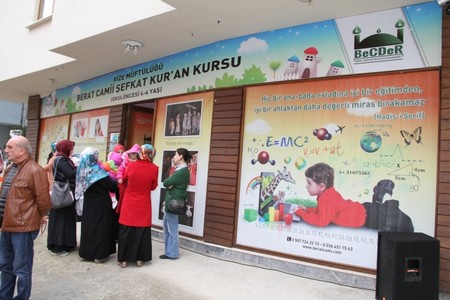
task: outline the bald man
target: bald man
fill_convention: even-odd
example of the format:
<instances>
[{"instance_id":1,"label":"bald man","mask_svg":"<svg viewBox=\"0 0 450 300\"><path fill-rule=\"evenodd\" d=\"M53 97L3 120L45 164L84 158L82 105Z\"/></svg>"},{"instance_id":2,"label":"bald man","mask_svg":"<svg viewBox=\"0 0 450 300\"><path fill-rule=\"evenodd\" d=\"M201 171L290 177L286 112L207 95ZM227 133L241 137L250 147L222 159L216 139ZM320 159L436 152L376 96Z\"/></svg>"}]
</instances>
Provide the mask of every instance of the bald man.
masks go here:
<instances>
[{"instance_id":1,"label":"bald man","mask_svg":"<svg viewBox=\"0 0 450 300\"><path fill-rule=\"evenodd\" d=\"M34 240L38 235L41 225L45 223L47 214L51 208L47 172L31 157L31 147L28 139L22 136L14 136L7 142L5 152L7 157L12 163L4 173L3 182L0 192L0 216L3 220L1 225L0 244L0 300L13 299L14 293L17 283L17 294L14 299L30 299L32 283L32 271L34 252Z\"/></svg>"}]
</instances>

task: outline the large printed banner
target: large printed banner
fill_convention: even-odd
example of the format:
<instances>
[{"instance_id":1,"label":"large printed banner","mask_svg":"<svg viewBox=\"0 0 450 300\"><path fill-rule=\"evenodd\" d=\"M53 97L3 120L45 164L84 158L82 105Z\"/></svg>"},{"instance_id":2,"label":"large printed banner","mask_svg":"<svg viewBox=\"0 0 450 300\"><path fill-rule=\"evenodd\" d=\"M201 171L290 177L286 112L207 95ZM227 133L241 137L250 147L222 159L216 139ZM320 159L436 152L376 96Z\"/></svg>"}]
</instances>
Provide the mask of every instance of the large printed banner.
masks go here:
<instances>
[{"instance_id":1,"label":"large printed banner","mask_svg":"<svg viewBox=\"0 0 450 300\"><path fill-rule=\"evenodd\" d=\"M39 137L39 144L38 161L40 165L45 166L50 156L52 143L67 139L74 141L75 145L73 155L78 156L87 146L99 148L99 159L105 162L107 155L107 144L109 113L109 109L98 110L70 115L65 115L52 118L42 119L41 122Z\"/></svg>"},{"instance_id":2,"label":"large printed banner","mask_svg":"<svg viewBox=\"0 0 450 300\"><path fill-rule=\"evenodd\" d=\"M377 234L381 230L390 231L421 232L434 236L436 197L439 107L439 70L340 78L260 86L248 88L246 92L245 125L243 144L241 182L237 239L238 244L297 256L372 269L376 269Z\"/></svg>"},{"instance_id":3,"label":"large printed banner","mask_svg":"<svg viewBox=\"0 0 450 300\"><path fill-rule=\"evenodd\" d=\"M180 148L185 148L190 152L192 159L188 166L190 173L190 179L187 197L187 213L179 216L180 231L199 236L203 236L207 178L209 155L214 94L210 92L157 100L154 145L157 151L153 162L159 166L160 175L159 179L160 183L156 190L152 192L152 217L153 223L162 227L165 194L167 190L163 186L162 182L174 173L175 167L172 161L176 150Z\"/></svg>"},{"instance_id":4,"label":"large printed banner","mask_svg":"<svg viewBox=\"0 0 450 300\"><path fill-rule=\"evenodd\" d=\"M441 18L442 10L435 0L416 5L352 17L326 21L263 32L221 41L120 70L60 89L43 98L41 117L43 118L144 100L217 88L246 85L295 79L303 79L396 70L436 67L441 65Z\"/></svg>"},{"instance_id":5,"label":"large printed banner","mask_svg":"<svg viewBox=\"0 0 450 300\"><path fill-rule=\"evenodd\" d=\"M53 153L51 146L51 144L67 138L69 134L69 127L70 115L65 115L63 116L59 116L54 118L50 118L41 120L39 136L39 141L38 162L41 166L45 166L51 157Z\"/></svg>"},{"instance_id":6,"label":"large printed banner","mask_svg":"<svg viewBox=\"0 0 450 300\"><path fill-rule=\"evenodd\" d=\"M69 140L75 141L74 154L79 155L87 147L93 147L99 149L99 160L106 161L107 155L107 144L109 115L110 111L109 109L103 109L76 114L72 114Z\"/></svg>"}]
</instances>

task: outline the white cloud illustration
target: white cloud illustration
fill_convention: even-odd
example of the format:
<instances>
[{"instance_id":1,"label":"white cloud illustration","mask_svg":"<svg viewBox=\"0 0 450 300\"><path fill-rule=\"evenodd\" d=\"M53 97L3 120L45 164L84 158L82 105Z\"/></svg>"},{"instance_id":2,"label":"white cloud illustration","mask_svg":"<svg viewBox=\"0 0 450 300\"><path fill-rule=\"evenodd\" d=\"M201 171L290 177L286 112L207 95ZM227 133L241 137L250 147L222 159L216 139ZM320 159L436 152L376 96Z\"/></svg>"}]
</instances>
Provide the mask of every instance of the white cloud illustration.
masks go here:
<instances>
[{"instance_id":1,"label":"white cloud illustration","mask_svg":"<svg viewBox=\"0 0 450 300\"><path fill-rule=\"evenodd\" d=\"M72 91L72 96L75 96L80 94L81 92L81 88L79 86L75 86Z\"/></svg>"},{"instance_id":2,"label":"white cloud illustration","mask_svg":"<svg viewBox=\"0 0 450 300\"><path fill-rule=\"evenodd\" d=\"M262 53L266 52L268 48L268 44L264 40L258 39L254 37L250 37L247 41L242 42L239 49L238 48L237 53L240 55L246 55Z\"/></svg>"},{"instance_id":3,"label":"white cloud illustration","mask_svg":"<svg viewBox=\"0 0 450 300\"><path fill-rule=\"evenodd\" d=\"M261 119L257 119L252 123L248 124L246 127L247 132L251 134L260 135L265 134L271 131L271 126L265 121Z\"/></svg>"},{"instance_id":4,"label":"white cloud illustration","mask_svg":"<svg viewBox=\"0 0 450 300\"><path fill-rule=\"evenodd\" d=\"M381 111L381 108L377 107L377 102L368 98L360 98L359 100L353 103L351 103L351 108L350 108L346 111L350 114L358 116L371 116Z\"/></svg>"},{"instance_id":5,"label":"white cloud illustration","mask_svg":"<svg viewBox=\"0 0 450 300\"><path fill-rule=\"evenodd\" d=\"M329 133L333 136L335 135L342 134L342 132L338 125L333 123L330 123L323 127L326 128Z\"/></svg>"}]
</instances>

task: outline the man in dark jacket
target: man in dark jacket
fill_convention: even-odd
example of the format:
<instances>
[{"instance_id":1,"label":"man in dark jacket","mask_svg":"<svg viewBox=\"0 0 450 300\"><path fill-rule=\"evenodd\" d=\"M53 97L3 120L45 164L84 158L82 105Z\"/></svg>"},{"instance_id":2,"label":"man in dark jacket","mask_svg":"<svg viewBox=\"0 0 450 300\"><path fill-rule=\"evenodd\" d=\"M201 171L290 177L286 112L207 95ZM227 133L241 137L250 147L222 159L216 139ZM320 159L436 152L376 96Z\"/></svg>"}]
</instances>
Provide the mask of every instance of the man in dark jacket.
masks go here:
<instances>
[{"instance_id":1,"label":"man in dark jacket","mask_svg":"<svg viewBox=\"0 0 450 300\"><path fill-rule=\"evenodd\" d=\"M17 280L17 294L15 299L29 299L31 294L33 258L34 254L34 240L38 235L40 227L47 221L46 216L51 207L47 175L46 171L31 158L31 147L29 141L23 136L14 136L7 143L5 151L8 158L12 163L4 173L3 182L0 192L0 215L3 219L1 227L0 242L0 300L13 299L15 288Z\"/></svg>"}]
</instances>

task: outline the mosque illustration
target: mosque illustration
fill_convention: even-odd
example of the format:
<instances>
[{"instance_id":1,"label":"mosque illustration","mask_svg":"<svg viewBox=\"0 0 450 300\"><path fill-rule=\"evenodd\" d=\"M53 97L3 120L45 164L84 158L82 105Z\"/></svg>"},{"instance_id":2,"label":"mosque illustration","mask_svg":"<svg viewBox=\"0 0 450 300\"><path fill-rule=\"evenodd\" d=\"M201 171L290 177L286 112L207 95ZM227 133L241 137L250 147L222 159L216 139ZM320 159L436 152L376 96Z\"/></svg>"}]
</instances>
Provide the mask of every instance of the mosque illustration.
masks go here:
<instances>
[{"instance_id":1,"label":"mosque illustration","mask_svg":"<svg viewBox=\"0 0 450 300\"><path fill-rule=\"evenodd\" d=\"M397 36L392 35L387 33L382 33L380 29L378 29L376 34L371 35L360 41L360 35L362 31L360 27L356 26L353 31L354 37L354 50L360 49L376 47L385 46L391 46L396 45L403 44L405 23L401 18L394 24L397 29Z\"/></svg>"},{"instance_id":2,"label":"mosque illustration","mask_svg":"<svg viewBox=\"0 0 450 300\"><path fill-rule=\"evenodd\" d=\"M361 28L357 25L352 32L354 36L354 49L357 50L369 48L403 45L405 23L401 18L395 23L395 27L397 30L397 36L390 34L381 32L378 28L376 34L371 35L362 40L361 39ZM287 61L287 65L284 71L284 76L294 76L295 79L304 79L317 77L318 65L322 60L322 58L318 57L318 50L314 47L310 47L303 51L305 52L302 61L295 55L291 56ZM330 66L326 75L327 77L341 75L345 65L339 60L335 60ZM394 54L398 55L400 54L396 53Z\"/></svg>"},{"instance_id":3,"label":"mosque illustration","mask_svg":"<svg viewBox=\"0 0 450 300\"><path fill-rule=\"evenodd\" d=\"M329 69L326 75L326 77L334 76L342 74L342 70L344 69L344 65L340 60L336 60L331 64Z\"/></svg>"},{"instance_id":4,"label":"mosque illustration","mask_svg":"<svg viewBox=\"0 0 450 300\"><path fill-rule=\"evenodd\" d=\"M308 47L304 52L304 56L302 61L295 55L291 56L287 61L287 67L285 68L284 75L298 75L298 78L303 79L312 78L317 77L318 64L322 61L322 58L318 57L318 50L314 47ZM336 60L331 64L326 76L333 76L340 75L344 68L344 64L340 60Z\"/></svg>"}]
</instances>

